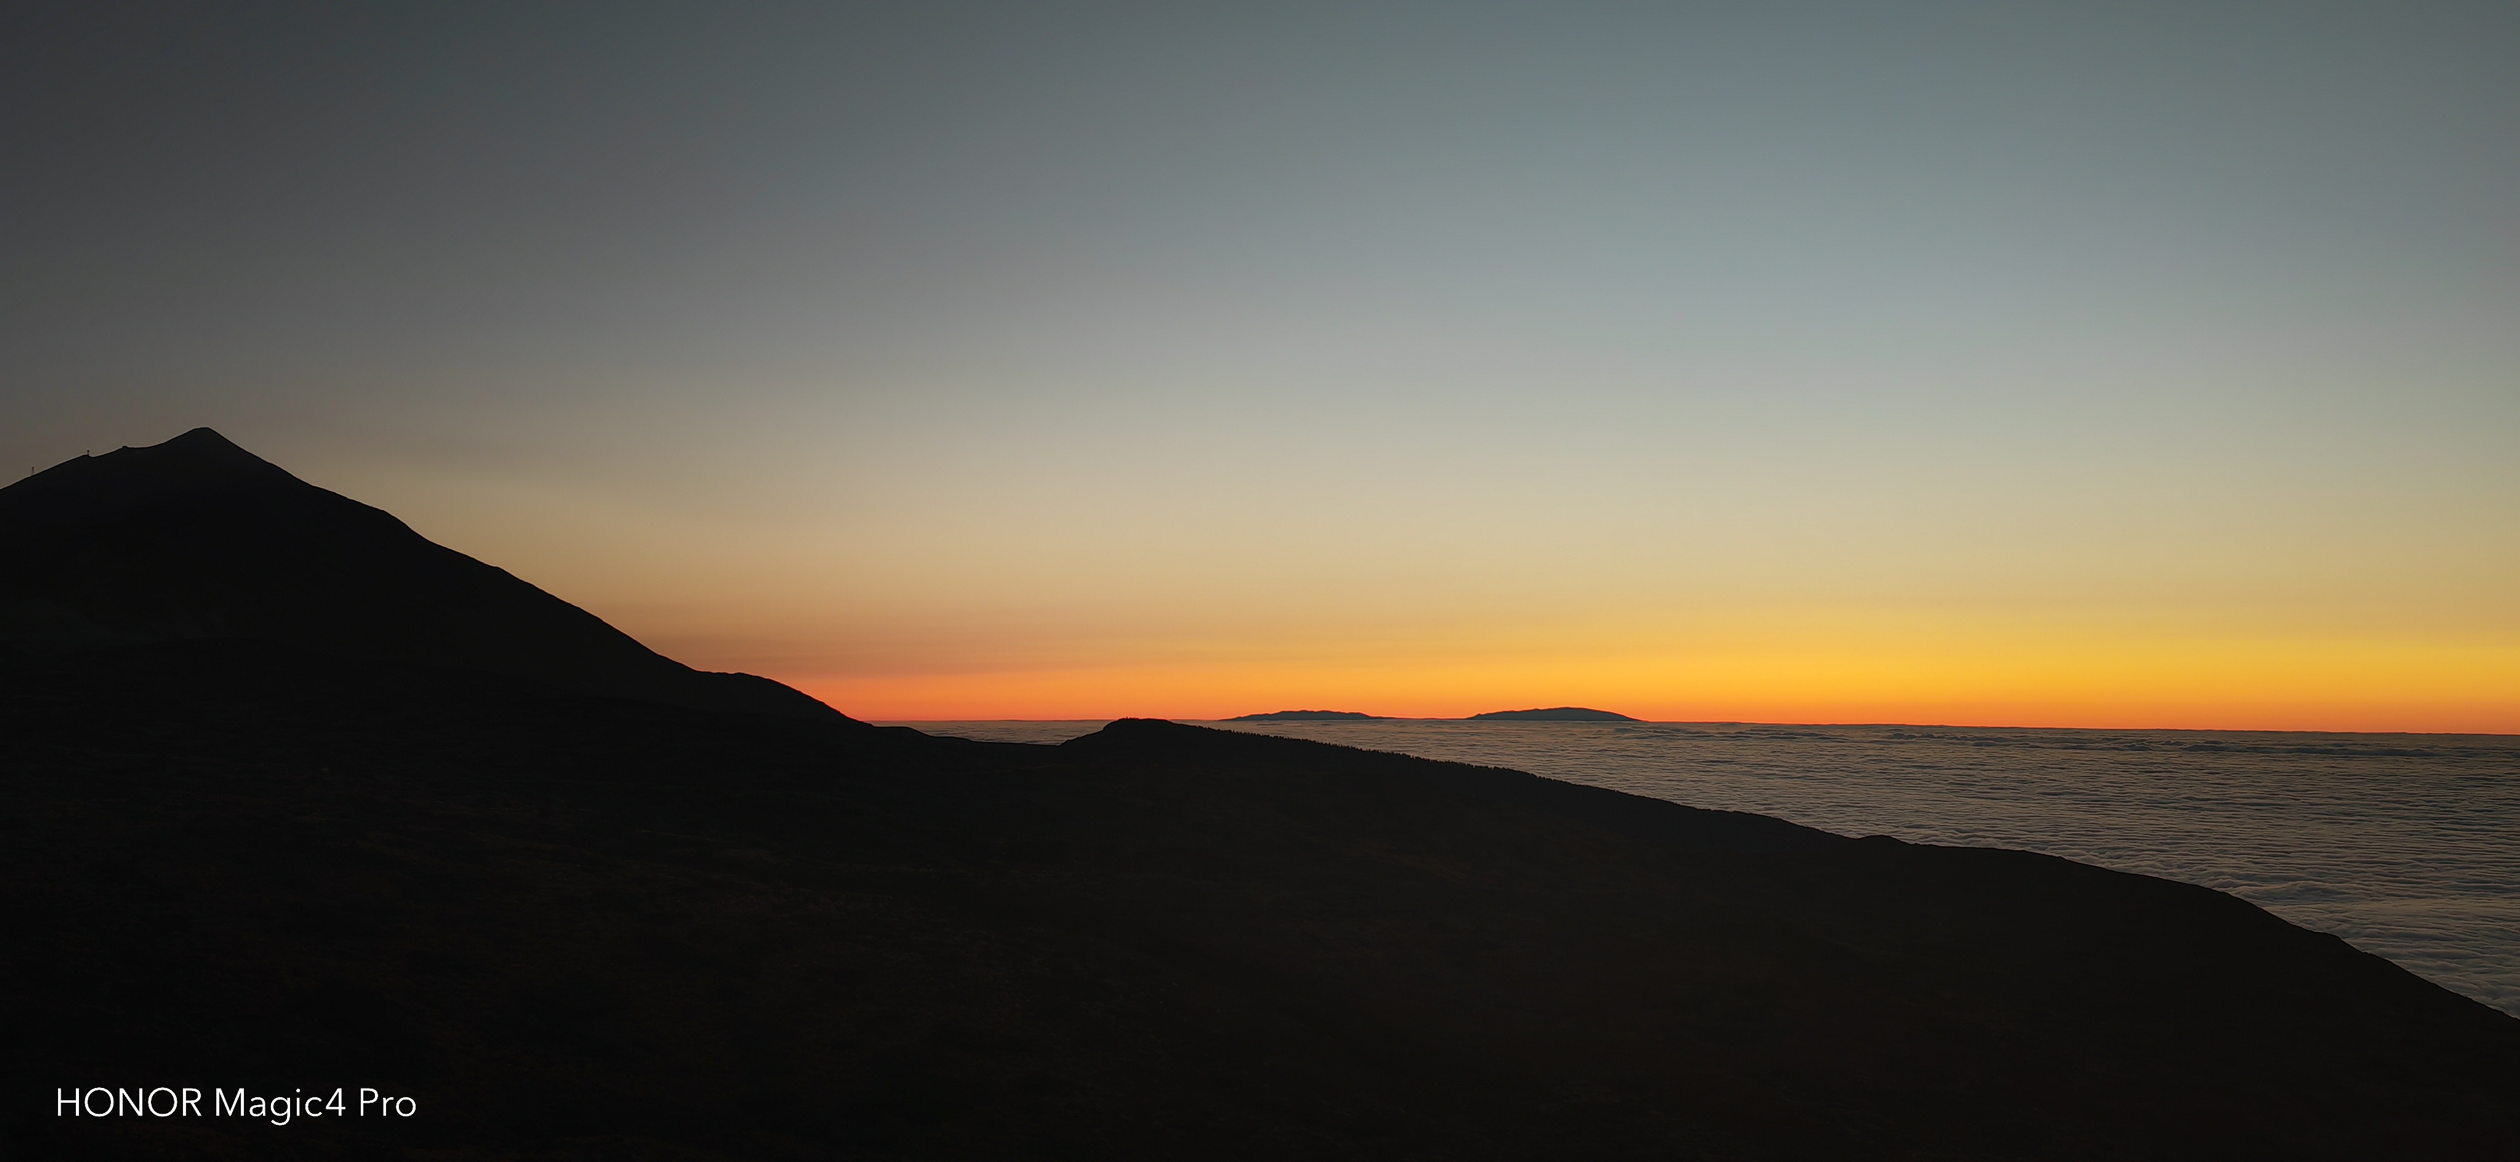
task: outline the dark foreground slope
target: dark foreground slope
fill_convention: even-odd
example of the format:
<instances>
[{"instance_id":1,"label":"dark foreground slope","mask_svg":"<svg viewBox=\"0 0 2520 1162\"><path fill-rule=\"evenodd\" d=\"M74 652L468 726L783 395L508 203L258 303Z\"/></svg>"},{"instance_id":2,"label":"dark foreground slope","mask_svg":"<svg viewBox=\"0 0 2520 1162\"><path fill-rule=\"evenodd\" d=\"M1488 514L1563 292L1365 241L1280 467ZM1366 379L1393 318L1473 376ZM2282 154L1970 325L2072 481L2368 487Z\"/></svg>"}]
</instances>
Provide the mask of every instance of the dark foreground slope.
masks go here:
<instances>
[{"instance_id":1,"label":"dark foreground slope","mask_svg":"<svg viewBox=\"0 0 2520 1162\"><path fill-rule=\"evenodd\" d=\"M1123 722L1062 747L986 746L864 726L769 681L691 671L504 572L428 543L386 514L304 484L209 433L68 464L0 491L0 1146L13 1158L1271 1158L2520 1157L2520 1023L2218 893L2018 853L1910 847L1457 765L1152 722ZM411 1118L63 1117L59 1094L164 1087L290 1096L370 1089L416 1101Z\"/></svg>"},{"instance_id":2,"label":"dark foreground slope","mask_svg":"<svg viewBox=\"0 0 2520 1162\"><path fill-rule=\"evenodd\" d=\"M303 482L204 427L161 444L75 459L0 489L0 654L55 655L109 646L185 640L238 639L283 643L309 652L489 671L570 692L654 700L692 707L827 718L838 714L797 691L752 675L699 672L658 654L594 616L497 568L428 541L388 513Z\"/></svg>"},{"instance_id":3,"label":"dark foreground slope","mask_svg":"<svg viewBox=\"0 0 2520 1162\"><path fill-rule=\"evenodd\" d=\"M1125 722L1063 747L988 746L832 723L547 695L497 679L207 641L21 662L0 678L0 950L6 1141L14 1157L813 1158L1966 1158L2519 1156L2520 1024L2226 895L2025 854L1859 841L1487 770L1160 723ZM90 1121L53 1116L55 1090L103 1084L413 1094L412 1119Z\"/></svg>"}]
</instances>

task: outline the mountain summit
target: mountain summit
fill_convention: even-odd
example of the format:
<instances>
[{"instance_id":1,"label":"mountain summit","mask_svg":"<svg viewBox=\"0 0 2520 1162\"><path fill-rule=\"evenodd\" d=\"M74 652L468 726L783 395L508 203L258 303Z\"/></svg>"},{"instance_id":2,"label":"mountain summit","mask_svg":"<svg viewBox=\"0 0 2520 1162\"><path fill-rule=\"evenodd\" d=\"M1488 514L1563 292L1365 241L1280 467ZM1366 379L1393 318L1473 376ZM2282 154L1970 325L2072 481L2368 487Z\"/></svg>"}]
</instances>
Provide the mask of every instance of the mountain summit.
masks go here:
<instances>
[{"instance_id":1,"label":"mountain summit","mask_svg":"<svg viewBox=\"0 0 2520 1162\"><path fill-rule=\"evenodd\" d=\"M483 671L524 679L564 692L843 721L846 717L792 688L754 675L700 672L654 652L600 619L500 569L429 541L389 513L306 483L204 427L159 444L73 459L0 490L0 650L41 656L182 640L243 639L349 658Z\"/></svg>"}]
</instances>

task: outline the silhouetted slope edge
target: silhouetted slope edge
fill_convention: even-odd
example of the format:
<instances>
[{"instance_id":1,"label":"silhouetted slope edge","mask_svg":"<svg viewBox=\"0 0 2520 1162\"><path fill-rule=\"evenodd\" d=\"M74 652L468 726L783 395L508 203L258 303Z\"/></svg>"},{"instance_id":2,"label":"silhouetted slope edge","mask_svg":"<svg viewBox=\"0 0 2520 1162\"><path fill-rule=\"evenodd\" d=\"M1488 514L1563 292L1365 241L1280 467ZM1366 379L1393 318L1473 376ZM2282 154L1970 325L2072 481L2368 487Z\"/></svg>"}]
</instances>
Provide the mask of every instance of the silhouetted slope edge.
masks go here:
<instances>
[{"instance_id":1,"label":"silhouetted slope edge","mask_svg":"<svg viewBox=\"0 0 2520 1162\"><path fill-rule=\"evenodd\" d=\"M0 1092L0 1142L31 1158L561 1158L1628 1159L2520 1158L2520 1022L2218 892L2034 855L1762 829L1744 839L1711 814L1507 772L1289 740L1128 719L1059 748L932 739L911 731L512 691L461 671L360 662L234 637L167 642L0 664ZM211 1083L268 1093L345 1083L419 1095L423 1116L407 1121L55 1118L54 1086Z\"/></svg>"},{"instance_id":2,"label":"silhouetted slope edge","mask_svg":"<svg viewBox=\"0 0 2520 1162\"><path fill-rule=\"evenodd\" d=\"M801 692L753 675L700 672L657 654L600 619L501 570L429 541L388 513L303 482L204 427L161 444L74 459L0 490L0 647L38 656L153 642L211 638L266 640L339 656L479 670L544 683L558 690L664 702L697 708L833 718L844 717Z\"/></svg>"},{"instance_id":3,"label":"silhouetted slope edge","mask_svg":"<svg viewBox=\"0 0 2520 1162\"><path fill-rule=\"evenodd\" d=\"M1062 749L1111 761L1226 764L1304 770L1326 775L1406 780L1421 786L1578 823L1631 838L1700 851L1738 853L1810 852L1845 843L1847 837L1762 815L1694 808L1663 800L1550 779L1514 770L1433 760L1312 741L1179 724L1156 719L1120 719L1093 733L1062 743Z\"/></svg>"}]
</instances>

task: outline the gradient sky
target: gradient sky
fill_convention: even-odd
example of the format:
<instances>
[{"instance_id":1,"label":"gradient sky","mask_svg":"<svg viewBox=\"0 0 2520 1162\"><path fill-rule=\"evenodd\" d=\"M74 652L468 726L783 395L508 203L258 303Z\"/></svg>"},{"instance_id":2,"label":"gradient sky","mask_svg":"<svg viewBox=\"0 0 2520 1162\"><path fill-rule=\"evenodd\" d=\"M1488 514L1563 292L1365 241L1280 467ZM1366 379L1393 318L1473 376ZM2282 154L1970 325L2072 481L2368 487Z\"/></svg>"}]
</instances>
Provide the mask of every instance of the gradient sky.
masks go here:
<instances>
[{"instance_id":1,"label":"gradient sky","mask_svg":"<svg viewBox=\"0 0 2520 1162\"><path fill-rule=\"evenodd\" d=\"M2520 731L2520 5L2480 4L1266 5L168 7L0 16L0 459L18 472L207 424L309 480L392 510L438 541L504 566L693 665L769 673L865 718L1212 716L1299 706L1435 715L1579 702L1661 719Z\"/></svg>"}]
</instances>

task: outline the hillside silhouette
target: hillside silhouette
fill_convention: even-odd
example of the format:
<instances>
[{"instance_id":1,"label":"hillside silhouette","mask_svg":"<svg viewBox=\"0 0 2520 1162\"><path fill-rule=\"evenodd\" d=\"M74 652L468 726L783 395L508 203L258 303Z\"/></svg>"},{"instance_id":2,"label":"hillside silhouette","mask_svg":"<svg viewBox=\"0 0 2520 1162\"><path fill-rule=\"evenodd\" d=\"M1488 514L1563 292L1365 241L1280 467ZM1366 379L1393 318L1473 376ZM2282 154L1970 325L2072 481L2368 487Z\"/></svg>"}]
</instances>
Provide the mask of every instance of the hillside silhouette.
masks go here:
<instances>
[{"instance_id":1,"label":"hillside silhouette","mask_svg":"<svg viewBox=\"0 0 2520 1162\"><path fill-rule=\"evenodd\" d=\"M14 1156L543 1159L2506 1158L2520 1155L2520 1022L2220 892L2035 855L1860 839L1501 770L1133 718L1057 747L971 742L681 694L734 687L671 665L549 596L197 432L171 444L74 462L0 494L16 652L0 664L0 971L0 1138ZM408 1121L57 1117L57 1088L157 1086L380 1090L418 1098ZM547 654L481 642L483 624L515 626ZM298 614L263 584L317 603Z\"/></svg>"},{"instance_id":2,"label":"hillside silhouette","mask_svg":"<svg viewBox=\"0 0 2520 1162\"><path fill-rule=\"evenodd\" d=\"M756 676L700 672L664 657L590 614L494 567L429 541L389 514L304 482L203 427L163 443L71 460L0 490L0 648L47 656L113 646L202 639L247 639L343 657L484 671L538 682L563 691L653 700L691 707L834 718L837 712L790 688Z\"/></svg>"}]
</instances>

